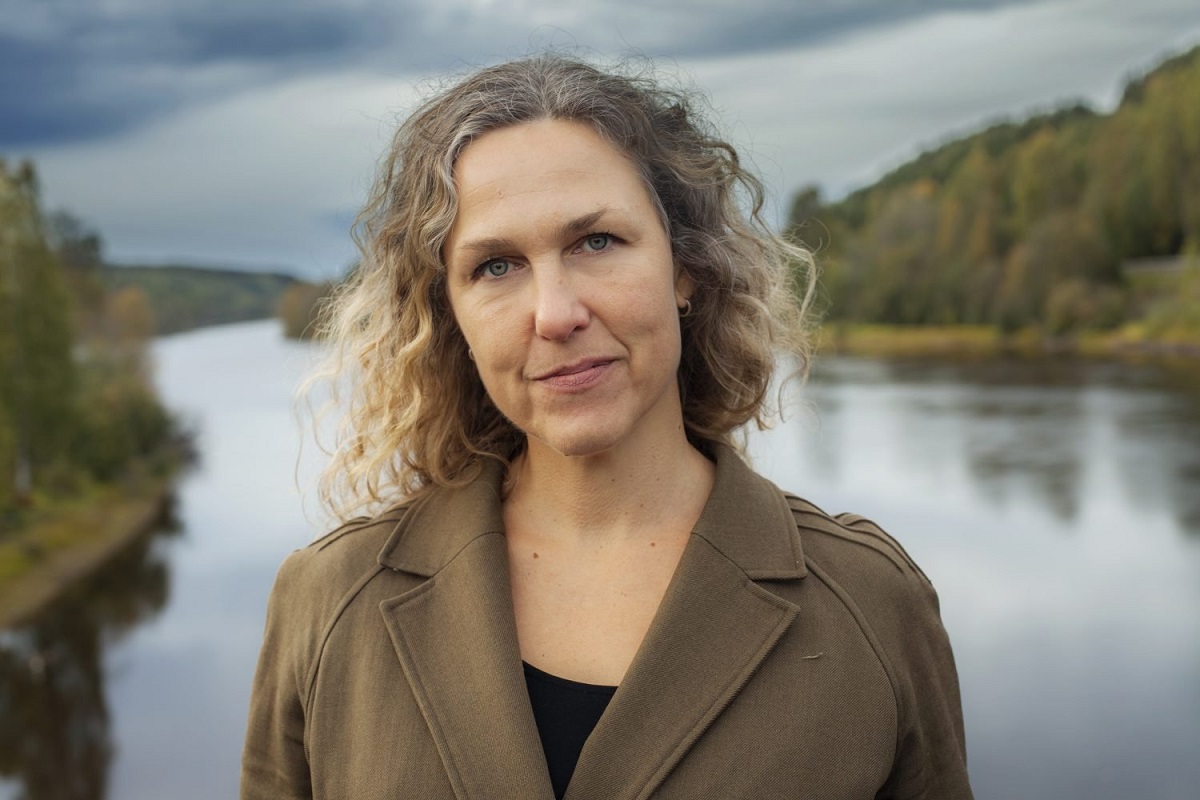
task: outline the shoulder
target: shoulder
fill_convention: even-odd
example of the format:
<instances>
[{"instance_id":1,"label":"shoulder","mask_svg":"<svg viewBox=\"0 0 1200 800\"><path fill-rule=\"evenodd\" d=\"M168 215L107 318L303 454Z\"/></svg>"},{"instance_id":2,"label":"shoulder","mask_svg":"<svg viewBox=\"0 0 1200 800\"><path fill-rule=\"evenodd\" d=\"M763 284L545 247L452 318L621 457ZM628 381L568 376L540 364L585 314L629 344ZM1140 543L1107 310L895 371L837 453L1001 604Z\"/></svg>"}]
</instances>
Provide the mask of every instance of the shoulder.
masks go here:
<instances>
[{"instance_id":1,"label":"shoulder","mask_svg":"<svg viewBox=\"0 0 1200 800\"><path fill-rule=\"evenodd\" d=\"M352 519L306 546L291 553L278 570L268 603L264 640L257 680L279 686L291 686L299 697L304 697L309 675L329 631L353 601L384 569L379 563L379 554L411 505L406 502L375 517Z\"/></svg>"},{"instance_id":2,"label":"shoulder","mask_svg":"<svg viewBox=\"0 0 1200 800\"><path fill-rule=\"evenodd\" d=\"M936 605L936 597L929 579L900 543L871 520L850 513L830 514L813 504L792 494L784 493L796 523L807 565L822 581L835 584L855 597L869 601L873 595L892 601L924 602L933 601Z\"/></svg>"},{"instance_id":3,"label":"shoulder","mask_svg":"<svg viewBox=\"0 0 1200 800\"><path fill-rule=\"evenodd\" d=\"M789 494L787 498L797 524L809 577L837 597L840 604L847 609L873 647L899 696L911 695L904 687L916 671L953 672L952 659L940 615L938 596L929 579L898 541L869 519L851 514L830 515L808 502Z\"/></svg>"},{"instance_id":4,"label":"shoulder","mask_svg":"<svg viewBox=\"0 0 1200 800\"><path fill-rule=\"evenodd\" d=\"M940 616L938 597L930 581L897 540L868 519L852 514L830 515L806 501L787 495L801 539L809 574L837 596L854 617L860 629L870 642L891 682L899 716L895 785L912 787L911 796L971 796L966 782L965 751L958 680L952 650ZM908 788L895 796L910 796Z\"/></svg>"},{"instance_id":5,"label":"shoulder","mask_svg":"<svg viewBox=\"0 0 1200 800\"><path fill-rule=\"evenodd\" d=\"M872 521L853 514L831 515L795 496L786 495L799 532L810 576L829 589L852 614L873 648L891 683L898 717L895 763L881 797L972 797L966 770L966 753L958 677L949 640L941 620L937 595L928 578L899 543Z\"/></svg>"},{"instance_id":6,"label":"shoulder","mask_svg":"<svg viewBox=\"0 0 1200 800\"><path fill-rule=\"evenodd\" d=\"M360 586L382 570L378 560L379 554L413 503L407 501L373 517L362 517L351 519L308 545L291 553L280 567L272 593L271 604L274 610L289 617L301 615L311 619L330 615Z\"/></svg>"},{"instance_id":7,"label":"shoulder","mask_svg":"<svg viewBox=\"0 0 1200 800\"><path fill-rule=\"evenodd\" d=\"M374 563L380 550L406 513L414 505L413 500L396 505L373 517L362 516L351 519L316 539L308 545L293 552L287 560L298 565L320 565L324 570L335 569L353 569L363 563Z\"/></svg>"}]
</instances>

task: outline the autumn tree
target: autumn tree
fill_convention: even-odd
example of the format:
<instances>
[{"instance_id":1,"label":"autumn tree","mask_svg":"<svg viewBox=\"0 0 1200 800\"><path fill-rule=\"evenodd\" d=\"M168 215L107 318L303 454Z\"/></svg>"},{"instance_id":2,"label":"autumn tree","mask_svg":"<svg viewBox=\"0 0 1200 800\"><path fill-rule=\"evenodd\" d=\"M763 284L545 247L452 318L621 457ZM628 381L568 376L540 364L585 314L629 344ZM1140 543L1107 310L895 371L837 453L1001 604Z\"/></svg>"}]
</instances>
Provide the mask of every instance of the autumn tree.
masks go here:
<instances>
[{"instance_id":1,"label":"autumn tree","mask_svg":"<svg viewBox=\"0 0 1200 800\"><path fill-rule=\"evenodd\" d=\"M277 315L283 323L285 337L297 339L310 338L316 334L316 328L322 308L334 290L333 284L327 282L316 284L299 281L287 286L280 299Z\"/></svg>"},{"instance_id":2,"label":"autumn tree","mask_svg":"<svg viewBox=\"0 0 1200 800\"><path fill-rule=\"evenodd\" d=\"M822 255L829 301L828 318L905 324L990 322L1008 328L1032 326L1051 334L1118 324L1134 307L1121 271L1124 261L1146 257L1200 253L1200 47L1169 60L1128 86L1120 106L1105 116L1077 104L1021 122L1003 122L926 152L837 202L822 206L818 191L807 187L794 198L787 234L808 243L813 219L829 232L831 245Z\"/></svg>"}]
</instances>

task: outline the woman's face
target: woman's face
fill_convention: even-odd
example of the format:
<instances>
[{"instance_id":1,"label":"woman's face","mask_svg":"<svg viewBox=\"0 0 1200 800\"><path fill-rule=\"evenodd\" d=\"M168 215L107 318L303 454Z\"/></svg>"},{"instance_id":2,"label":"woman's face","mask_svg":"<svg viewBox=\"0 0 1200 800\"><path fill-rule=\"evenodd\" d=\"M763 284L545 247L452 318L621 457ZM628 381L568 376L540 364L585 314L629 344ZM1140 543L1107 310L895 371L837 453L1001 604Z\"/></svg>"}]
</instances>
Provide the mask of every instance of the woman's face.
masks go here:
<instances>
[{"instance_id":1,"label":"woman's face","mask_svg":"<svg viewBox=\"0 0 1200 800\"><path fill-rule=\"evenodd\" d=\"M531 454L543 446L563 455L587 456L630 445L651 447L682 430L682 417L676 379L680 350L678 311L692 288L685 278L678 278L672 262L670 242L644 184L630 162L586 125L562 120L542 120L488 132L466 147L454 168L460 206L444 250L451 307L472 354L484 386L498 409L528 436Z\"/></svg>"}]
</instances>

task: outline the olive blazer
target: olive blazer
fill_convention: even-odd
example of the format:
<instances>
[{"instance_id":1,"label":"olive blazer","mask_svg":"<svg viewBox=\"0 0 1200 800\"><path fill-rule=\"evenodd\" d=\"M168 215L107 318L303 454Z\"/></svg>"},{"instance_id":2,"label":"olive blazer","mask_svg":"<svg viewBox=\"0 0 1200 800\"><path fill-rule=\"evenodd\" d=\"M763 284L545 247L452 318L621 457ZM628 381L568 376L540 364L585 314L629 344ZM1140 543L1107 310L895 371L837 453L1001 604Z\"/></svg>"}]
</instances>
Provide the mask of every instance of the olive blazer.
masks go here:
<instances>
[{"instance_id":1,"label":"olive blazer","mask_svg":"<svg viewBox=\"0 0 1200 800\"><path fill-rule=\"evenodd\" d=\"M818 800L869 800L873 798L970 798L957 677L932 586L899 545L871 523L853 516L831 517L752 472L732 450L718 447L716 482L649 631L603 717L585 744L567 794L568 800L811 798ZM355 520L289 557L281 568L269 604L265 637L253 688L240 791L246 800L290 798L552 800L553 793L525 686L513 614L499 492L501 469L492 465L462 489L437 489L375 518Z\"/></svg>"}]
</instances>

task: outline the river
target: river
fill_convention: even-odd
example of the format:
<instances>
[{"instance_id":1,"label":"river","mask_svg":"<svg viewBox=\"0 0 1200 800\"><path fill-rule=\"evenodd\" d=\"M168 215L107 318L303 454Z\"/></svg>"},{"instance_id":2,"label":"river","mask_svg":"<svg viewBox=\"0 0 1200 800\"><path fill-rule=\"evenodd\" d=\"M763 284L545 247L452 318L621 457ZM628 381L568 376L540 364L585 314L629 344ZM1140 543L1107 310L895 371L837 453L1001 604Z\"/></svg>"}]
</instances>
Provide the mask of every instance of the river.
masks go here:
<instances>
[{"instance_id":1,"label":"river","mask_svg":"<svg viewBox=\"0 0 1200 800\"><path fill-rule=\"evenodd\" d=\"M759 471L831 512L849 510L874 518L899 538L935 583L959 664L973 785L979 800L1099 798L1179 799L1195 797L1200 786L1200 370L1063 361L919 364L833 358L823 360L782 425L749 441ZM311 360L314 346L285 341L272 321L206 329L162 339L156 343L157 379L165 398L196 429L201 463L179 481L171 514L159 530L23 629L0 633L0 798L144 800L235 797L247 698L270 584L280 560L323 528L310 487L319 462L311 446L298 458L300 431L291 412L291 392Z\"/></svg>"}]
</instances>

